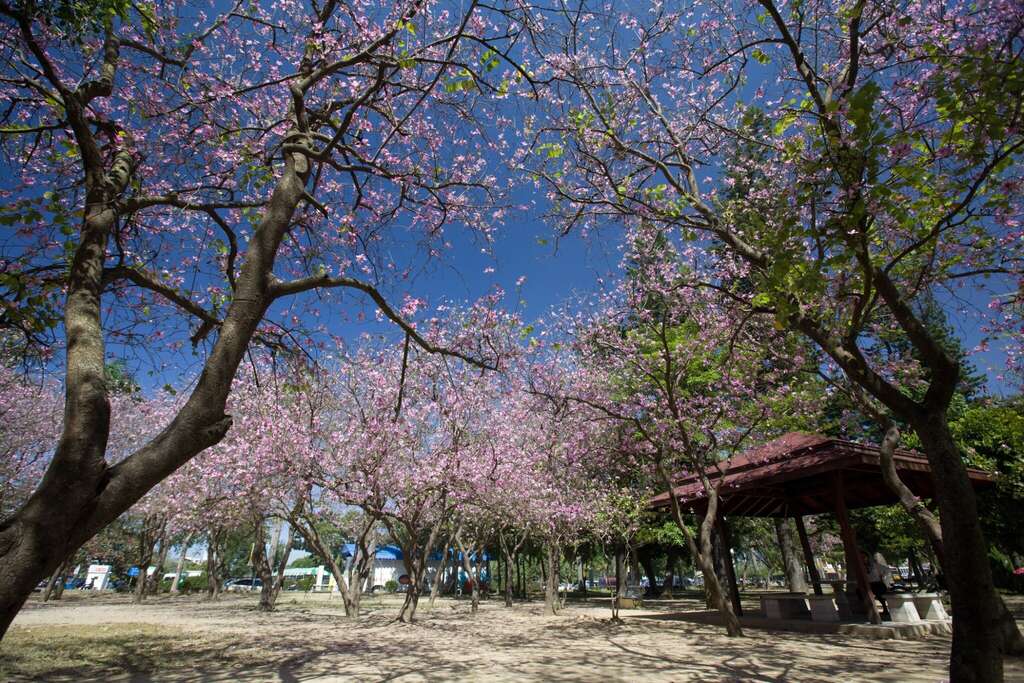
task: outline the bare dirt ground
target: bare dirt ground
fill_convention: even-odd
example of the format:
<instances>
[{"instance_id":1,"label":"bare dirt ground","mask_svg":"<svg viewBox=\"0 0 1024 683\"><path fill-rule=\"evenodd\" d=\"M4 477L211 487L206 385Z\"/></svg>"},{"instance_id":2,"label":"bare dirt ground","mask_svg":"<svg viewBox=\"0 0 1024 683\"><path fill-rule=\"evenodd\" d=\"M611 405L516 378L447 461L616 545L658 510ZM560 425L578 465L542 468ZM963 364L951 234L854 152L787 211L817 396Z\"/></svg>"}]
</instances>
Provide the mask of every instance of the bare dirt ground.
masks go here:
<instances>
[{"instance_id":1,"label":"bare dirt ground","mask_svg":"<svg viewBox=\"0 0 1024 683\"><path fill-rule=\"evenodd\" d=\"M214 604L189 596L152 598L143 606L131 605L127 596L69 592L60 603L29 602L0 646L0 680L241 682L514 680L528 681L943 681L950 642L945 636L914 641L870 640L838 635L813 635L748 629L745 639L729 639L716 626L648 617L700 606L695 599L648 602L645 611L623 611L624 624L610 624L607 602L572 603L556 617L544 616L540 602L521 603L508 610L497 600L485 601L479 614L471 616L468 601L441 599L432 610L423 602L414 626L394 623L401 596L370 599L366 615L355 622L345 619L339 601L284 593L275 614L257 612L255 595L229 596ZM1007 660L1006 681L1024 681L1024 661ZM1024 603L1012 605L1019 612Z\"/></svg>"}]
</instances>

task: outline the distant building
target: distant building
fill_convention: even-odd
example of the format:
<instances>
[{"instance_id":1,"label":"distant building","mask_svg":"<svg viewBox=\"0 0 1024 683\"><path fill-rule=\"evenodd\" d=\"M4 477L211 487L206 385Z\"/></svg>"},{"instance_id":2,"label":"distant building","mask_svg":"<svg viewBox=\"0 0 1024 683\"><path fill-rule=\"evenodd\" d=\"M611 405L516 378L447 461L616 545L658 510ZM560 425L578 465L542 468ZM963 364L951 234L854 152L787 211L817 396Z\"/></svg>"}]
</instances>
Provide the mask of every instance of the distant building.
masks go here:
<instances>
[{"instance_id":1,"label":"distant building","mask_svg":"<svg viewBox=\"0 0 1024 683\"><path fill-rule=\"evenodd\" d=\"M400 576L408 574L401 549L394 545L383 545L375 550L373 568L362 590L367 591L386 586L390 580L399 583ZM295 578L306 576L315 576L311 590L319 592L339 592L332 573L323 565L315 567L293 568L286 568L283 576ZM427 561L426 582L431 584L440 568L442 556L440 550L431 554ZM450 550L452 554L447 564L446 575L456 572L464 579L464 573L461 568L461 554ZM345 544L342 548L341 556L345 561L346 572L356 551L355 544ZM483 561L488 564L491 558L484 552Z\"/></svg>"}]
</instances>

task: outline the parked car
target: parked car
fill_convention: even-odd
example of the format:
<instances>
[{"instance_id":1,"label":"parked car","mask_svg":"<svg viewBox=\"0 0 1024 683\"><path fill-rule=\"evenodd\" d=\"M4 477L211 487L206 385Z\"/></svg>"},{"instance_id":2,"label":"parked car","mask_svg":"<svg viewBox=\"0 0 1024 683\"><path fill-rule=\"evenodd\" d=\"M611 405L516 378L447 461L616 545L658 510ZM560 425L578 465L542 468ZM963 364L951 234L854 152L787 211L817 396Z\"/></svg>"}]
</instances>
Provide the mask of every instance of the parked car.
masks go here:
<instances>
[{"instance_id":1,"label":"parked car","mask_svg":"<svg viewBox=\"0 0 1024 683\"><path fill-rule=\"evenodd\" d=\"M242 592L260 590L262 589L262 580L258 578L245 578L241 579L232 579L225 582L224 589L229 592Z\"/></svg>"},{"instance_id":2,"label":"parked car","mask_svg":"<svg viewBox=\"0 0 1024 683\"><path fill-rule=\"evenodd\" d=\"M48 583L48 580L42 580L33 588L33 592L39 592L44 591Z\"/></svg>"}]
</instances>

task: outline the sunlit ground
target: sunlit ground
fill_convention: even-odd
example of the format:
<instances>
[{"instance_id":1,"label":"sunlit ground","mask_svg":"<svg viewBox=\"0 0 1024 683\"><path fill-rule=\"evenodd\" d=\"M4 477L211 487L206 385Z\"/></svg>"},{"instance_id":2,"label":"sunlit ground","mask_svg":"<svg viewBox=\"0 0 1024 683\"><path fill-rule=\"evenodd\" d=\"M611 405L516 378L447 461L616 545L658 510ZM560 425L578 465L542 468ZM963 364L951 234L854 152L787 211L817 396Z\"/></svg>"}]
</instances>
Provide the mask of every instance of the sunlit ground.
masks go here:
<instances>
[{"instance_id":1,"label":"sunlit ground","mask_svg":"<svg viewBox=\"0 0 1024 683\"><path fill-rule=\"evenodd\" d=\"M366 614L354 623L344 617L339 601L285 594L275 614L257 613L255 595L233 595L211 604L193 596L151 598L144 606L132 605L128 596L68 592L60 603L29 603L0 647L0 680L234 681L539 680L548 681L635 680L676 681L938 681L944 678L950 639L940 636L911 642L748 630L746 639L729 639L716 627L678 621L635 618L644 612L623 611L624 624L611 625L606 601L573 602L556 617L543 616L541 601L518 604L509 611L497 600L484 601L480 613L472 617L467 600L440 599L433 609L422 602L417 625L408 626L394 623L401 596L368 599ZM695 597L669 601L647 601L644 610L664 612L701 608ZM1024 662L1008 661L1006 680L1024 680ZM1019 618L1024 612L1024 598L1011 602Z\"/></svg>"}]
</instances>

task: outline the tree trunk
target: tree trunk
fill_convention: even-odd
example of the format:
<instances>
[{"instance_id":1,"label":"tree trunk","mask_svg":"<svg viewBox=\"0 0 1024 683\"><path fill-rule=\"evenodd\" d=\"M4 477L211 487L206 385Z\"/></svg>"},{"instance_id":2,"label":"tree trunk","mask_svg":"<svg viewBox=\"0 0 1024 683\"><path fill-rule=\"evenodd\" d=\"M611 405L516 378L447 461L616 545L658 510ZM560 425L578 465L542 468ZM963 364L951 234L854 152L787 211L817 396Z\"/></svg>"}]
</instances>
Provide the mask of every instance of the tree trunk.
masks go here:
<instances>
[{"instance_id":1,"label":"tree trunk","mask_svg":"<svg viewBox=\"0 0 1024 683\"><path fill-rule=\"evenodd\" d=\"M662 584L661 593L662 597L670 598L674 597L674 588L675 568L678 561L678 553L674 551L670 545L666 551L666 574Z\"/></svg>"},{"instance_id":2,"label":"tree trunk","mask_svg":"<svg viewBox=\"0 0 1024 683\"><path fill-rule=\"evenodd\" d=\"M257 541L257 547L261 553L258 567L262 584L258 609L262 611L273 611L276 607L276 601L282 588L287 561L293 547L293 535L290 525L287 531L286 540L282 553L280 545L280 535L283 525L279 520L272 528L272 533L277 534L277 540L271 539L269 554L266 549L266 545L262 538L262 534L258 534Z\"/></svg>"},{"instance_id":3,"label":"tree trunk","mask_svg":"<svg viewBox=\"0 0 1024 683\"><path fill-rule=\"evenodd\" d=\"M207 600L218 601L222 590L222 580L221 571L223 567L222 547L227 532L222 529L214 529L208 534L207 543Z\"/></svg>"},{"instance_id":4,"label":"tree trunk","mask_svg":"<svg viewBox=\"0 0 1024 683\"><path fill-rule=\"evenodd\" d=\"M181 554L178 561L173 581L170 590L171 595L179 593L179 587L181 576L184 570L187 552L193 537L193 532L189 532L182 543L181 550Z\"/></svg>"},{"instance_id":5,"label":"tree trunk","mask_svg":"<svg viewBox=\"0 0 1024 683\"><path fill-rule=\"evenodd\" d=\"M442 551L442 555L440 563L433 582L432 583L429 604L433 609L437 597L440 591L441 585L444 580L444 573L448 564L449 555L455 539L458 534L456 530L448 539Z\"/></svg>"},{"instance_id":6,"label":"tree trunk","mask_svg":"<svg viewBox=\"0 0 1024 683\"><path fill-rule=\"evenodd\" d=\"M504 601L505 606L511 608L513 605L513 594L514 588L512 584L513 578L513 565L515 558L503 545L504 557L503 569L504 573L503 581Z\"/></svg>"},{"instance_id":7,"label":"tree trunk","mask_svg":"<svg viewBox=\"0 0 1024 683\"><path fill-rule=\"evenodd\" d=\"M403 547L403 552L410 564L407 567L411 581L407 588L405 599L398 615L398 621L405 623L413 623L421 592L421 587L425 566L425 558L430 553L426 550L421 558L415 547L411 546L408 551Z\"/></svg>"},{"instance_id":8,"label":"tree trunk","mask_svg":"<svg viewBox=\"0 0 1024 683\"><path fill-rule=\"evenodd\" d=\"M617 623L621 621L619 614L620 600L623 596L623 590L625 582L625 565L624 546L616 548L615 555L615 583L614 588L611 592L612 598L612 622Z\"/></svg>"},{"instance_id":9,"label":"tree trunk","mask_svg":"<svg viewBox=\"0 0 1024 683\"><path fill-rule=\"evenodd\" d=\"M261 516L255 526L255 535L252 555L251 559L254 566L254 574L259 576L261 583L260 594L257 609L266 612L273 611L275 606L273 583L272 565L276 559L277 543L270 539L271 550L267 551L266 522ZM275 525L271 528L280 534L280 528ZM268 555L268 551L274 553L273 555Z\"/></svg>"},{"instance_id":10,"label":"tree trunk","mask_svg":"<svg viewBox=\"0 0 1024 683\"><path fill-rule=\"evenodd\" d=\"M422 529L417 527L417 521L410 521L396 520L402 527L405 533L401 535L396 532L396 525L385 518L384 521L392 537L398 540L407 562L407 567L411 581L408 587L405 599L398 615L398 621L405 623L413 623L420 595L428 557L437 540L445 515L441 514L431 528L425 544L421 546L417 539L422 537ZM441 496L442 510L447 496ZM405 538L404 544L399 538Z\"/></svg>"},{"instance_id":11,"label":"tree trunk","mask_svg":"<svg viewBox=\"0 0 1024 683\"><path fill-rule=\"evenodd\" d=\"M478 611L479 601L479 560L474 568L470 555L474 548L464 545L457 531L456 536L456 540L463 558L463 568L466 572L467 576L467 580L471 582L471 613L475 615Z\"/></svg>"},{"instance_id":12,"label":"tree trunk","mask_svg":"<svg viewBox=\"0 0 1024 683\"><path fill-rule=\"evenodd\" d=\"M546 560L545 583L545 612L553 615L557 615L558 609L558 565L559 551L557 546L553 541L547 544Z\"/></svg>"},{"instance_id":13,"label":"tree trunk","mask_svg":"<svg viewBox=\"0 0 1024 683\"><path fill-rule=\"evenodd\" d=\"M163 577L165 563L169 546L167 541L166 520L162 526L159 541L159 546L160 550L156 562L156 570L152 577L147 577L146 588L148 594L155 595L159 593Z\"/></svg>"},{"instance_id":14,"label":"tree trunk","mask_svg":"<svg viewBox=\"0 0 1024 683\"><path fill-rule=\"evenodd\" d=\"M110 430L110 406L105 374L105 348L101 316L107 244L119 217L114 203L130 182L135 162L129 149L113 147L109 155L101 155L86 116L87 109L76 92L61 103L82 153L86 185L82 229L68 273L64 314L66 342L65 406L62 432L51 461L38 487L21 508L0 523L0 637L4 634L39 580L51 574L65 557L141 499L154 486L199 453L223 439L232 422L224 412L233 377L253 335L277 291L272 277L275 258L298 204L303 199L310 168L308 157L297 153L285 154L285 163L260 222L250 240L235 293L195 388L169 425L146 444L113 467L104 459ZM103 52L111 77L118 61L119 40L108 34Z\"/></svg>"},{"instance_id":15,"label":"tree trunk","mask_svg":"<svg viewBox=\"0 0 1024 683\"><path fill-rule=\"evenodd\" d=\"M654 554L651 548L647 547L641 551L637 551L639 565L643 567L644 573L648 580L648 586L645 592L647 597L656 597L658 594L658 583L656 579L654 568Z\"/></svg>"},{"instance_id":16,"label":"tree trunk","mask_svg":"<svg viewBox=\"0 0 1024 683\"><path fill-rule=\"evenodd\" d=\"M440 593L441 585L444 580L444 574L447 568L449 551L448 549L451 545L451 538L448 545L442 553L442 557L432 582L429 601L429 605L432 609L436 603L436 599Z\"/></svg>"},{"instance_id":17,"label":"tree trunk","mask_svg":"<svg viewBox=\"0 0 1024 683\"><path fill-rule=\"evenodd\" d=\"M1000 619L1000 599L994 588L987 546L980 527L975 496L962 459L948 428L947 416L944 411L917 420L913 425L930 463L939 503L943 553L942 562L952 605L953 635L950 664L951 681L1002 682L1003 672L1002 662L1005 620Z\"/></svg>"},{"instance_id":18,"label":"tree trunk","mask_svg":"<svg viewBox=\"0 0 1024 683\"><path fill-rule=\"evenodd\" d=\"M265 538L265 521L260 521L254 545L254 560L261 582L260 598L258 604L258 610L263 611L271 611L275 609L277 591L274 590L274 581L279 549L282 526L280 519L275 519L271 525L270 538ZM269 539L269 551L266 545ZM258 551L259 557L255 556Z\"/></svg>"},{"instance_id":19,"label":"tree trunk","mask_svg":"<svg viewBox=\"0 0 1024 683\"><path fill-rule=\"evenodd\" d=\"M808 589L804 574L803 565L800 559L800 551L798 551L793 529L788 519L776 517L774 521L776 534L781 552L784 569L790 591L798 593L806 593Z\"/></svg>"},{"instance_id":20,"label":"tree trunk","mask_svg":"<svg viewBox=\"0 0 1024 683\"><path fill-rule=\"evenodd\" d=\"M525 558L522 552L517 555L516 567L517 591L520 599L525 600L527 596L526 589L525 568Z\"/></svg>"},{"instance_id":21,"label":"tree trunk","mask_svg":"<svg viewBox=\"0 0 1024 683\"><path fill-rule=\"evenodd\" d=\"M730 637L743 637L743 632L738 619L732 608L731 600L723 593L712 559L713 553L711 537L717 512L718 498L718 490L712 487L706 477L702 477L702 483L708 495L708 506L698 531L699 537L696 541L685 523L678 499L673 495L669 496L673 519L686 540L695 563L701 569L705 583L705 591L709 601L722 615L724 627ZM673 491L672 480L659 462L657 469L663 483L668 491Z\"/></svg>"},{"instance_id":22,"label":"tree trunk","mask_svg":"<svg viewBox=\"0 0 1024 683\"><path fill-rule=\"evenodd\" d=\"M59 600L62 594L65 577L71 558L68 558L56 569L49 579L42 599L44 603L52 599Z\"/></svg>"},{"instance_id":23,"label":"tree trunk","mask_svg":"<svg viewBox=\"0 0 1024 683\"><path fill-rule=\"evenodd\" d=\"M149 576L148 570L153 558L156 544L165 524L157 515L151 515L144 518L139 538L139 547L138 574L134 588L133 603L138 604L144 601L147 593Z\"/></svg>"},{"instance_id":24,"label":"tree trunk","mask_svg":"<svg viewBox=\"0 0 1024 683\"><path fill-rule=\"evenodd\" d=\"M900 479L894 460L894 454L901 437L898 427L892 421L887 421L882 424L885 431L880 447L880 461L883 478L888 486L898 497L901 505L916 521L948 578L950 571L947 567L947 555L943 537L942 525L924 504ZM993 585L992 592L1004 653L1018 656L1024 655L1024 639L1013 615L1006 606L1001 596L995 591ZM954 611L954 635L956 630L956 612ZM990 566L986 554L985 564ZM952 583L950 592L952 597Z\"/></svg>"},{"instance_id":25,"label":"tree trunk","mask_svg":"<svg viewBox=\"0 0 1024 683\"><path fill-rule=\"evenodd\" d=\"M309 544L312 552L318 556L328 568L342 597L346 617L354 619L359 616L362 590L362 582L368 569L368 565L372 560L372 556L366 557L362 552L362 544L356 544L356 552L350 560L347 570L343 570L331 549L321 536L314 521L304 516L297 507L289 519L291 526L298 530ZM354 575L359 585L352 585L351 580Z\"/></svg>"},{"instance_id":26,"label":"tree trunk","mask_svg":"<svg viewBox=\"0 0 1024 683\"><path fill-rule=\"evenodd\" d=\"M70 567L70 563L72 560L70 559L66 562L60 575L60 579L54 587L51 599L56 600L61 600L65 589L67 572Z\"/></svg>"}]
</instances>

